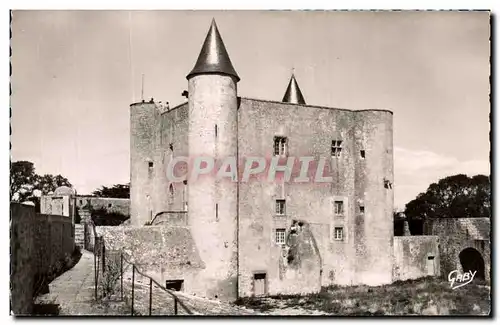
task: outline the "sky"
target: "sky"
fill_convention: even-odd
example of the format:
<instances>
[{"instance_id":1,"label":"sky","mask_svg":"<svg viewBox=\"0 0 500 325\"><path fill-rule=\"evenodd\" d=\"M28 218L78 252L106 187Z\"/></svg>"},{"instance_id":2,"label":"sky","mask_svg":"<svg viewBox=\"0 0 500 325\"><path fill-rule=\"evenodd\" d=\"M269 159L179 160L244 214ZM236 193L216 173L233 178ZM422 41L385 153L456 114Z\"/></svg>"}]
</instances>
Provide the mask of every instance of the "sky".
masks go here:
<instances>
[{"instance_id":1,"label":"sky","mask_svg":"<svg viewBox=\"0 0 500 325\"><path fill-rule=\"evenodd\" d=\"M193 68L212 19L215 19L233 64L241 79L238 85L238 96L281 101L293 69L307 104L352 109L388 109L394 112L394 173L395 207L400 208L441 178L459 173L490 175L489 153L490 29L488 12L398 12L246 11L14 11L12 23L11 157L13 161L26 160L34 162L37 174L61 174L69 179L79 193L87 194L101 186L129 182L129 104L141 100L141 78L144 73L144 97L176 105L185 101L181 94L187 87L186 75Z\"/></svg>"}]
</instances>

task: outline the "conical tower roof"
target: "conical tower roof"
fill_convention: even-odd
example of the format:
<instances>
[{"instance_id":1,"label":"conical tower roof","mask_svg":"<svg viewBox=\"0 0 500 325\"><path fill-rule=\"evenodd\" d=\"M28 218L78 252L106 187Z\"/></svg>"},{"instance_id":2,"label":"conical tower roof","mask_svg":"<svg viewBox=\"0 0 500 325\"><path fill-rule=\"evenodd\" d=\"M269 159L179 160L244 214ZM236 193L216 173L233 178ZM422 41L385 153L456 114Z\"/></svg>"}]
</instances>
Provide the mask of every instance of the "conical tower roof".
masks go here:
<instances>
[{"instance_id":1,"label":"conical tower roof","mask_svg":"<svg viewBox=\"0 0 500 325\"><path fill-rule=\"evenodd\" d=\"M297 82L295 78L294 74L292 74L291 78L282 101L283 102L297 104L306 104Z\"/></svg>"},{"instance_id":2,"label":"conical tower roof","mask_svg":"<svg viewBox=\"0 0 500 325\"><path fill-rule=\"evenodd\" d=\"M237 82L240 80L232 64L221 37L216 24L215 19L213 19L209 30L194 68L187 76L187 80L196 75L203 74L217 73L231 76L235 78Z\"/></svg>"}]
</instances>

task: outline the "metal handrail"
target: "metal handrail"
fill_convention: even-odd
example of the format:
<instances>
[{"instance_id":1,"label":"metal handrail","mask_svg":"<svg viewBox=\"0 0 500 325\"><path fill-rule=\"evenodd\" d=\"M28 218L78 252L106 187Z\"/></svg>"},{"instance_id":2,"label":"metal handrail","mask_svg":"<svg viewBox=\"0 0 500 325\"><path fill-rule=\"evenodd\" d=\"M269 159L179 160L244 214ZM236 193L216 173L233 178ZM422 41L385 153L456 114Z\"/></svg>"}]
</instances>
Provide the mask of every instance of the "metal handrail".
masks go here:
<instances>
[{"instance_id":1,"label":"metal handrail","mask_svg":"<svg viewBox=\"0 0 500 325\"><path fill-rule=\"evenodd\" d=\"M150 280L149 306L149 316L152 312L152 285L153 283L162 290L174 298L174 314L178 315L178 303L184 311L189 315L193 314L185 304L172 292L149 276L140 271L137 266L125 257L122 249L120 249L120 275L121 297L123 301L124 290L123 289L123 279L124 271L123 269L124 261L132 266L132 280L131 315L134 316L134 294L135 272ZM98 248L102 252L101 256L104 264L105 256L104 241L102 236L97 236L97 232L95 230L95 224L94 227L94 259L95 281L95 298L98 299L98 295L97 288L98 284L99 262L96 260ZM103 267L101 272L105 272L105 268ZM96 247L99 245L103 247Z\"/></svg>"}]
</instances>

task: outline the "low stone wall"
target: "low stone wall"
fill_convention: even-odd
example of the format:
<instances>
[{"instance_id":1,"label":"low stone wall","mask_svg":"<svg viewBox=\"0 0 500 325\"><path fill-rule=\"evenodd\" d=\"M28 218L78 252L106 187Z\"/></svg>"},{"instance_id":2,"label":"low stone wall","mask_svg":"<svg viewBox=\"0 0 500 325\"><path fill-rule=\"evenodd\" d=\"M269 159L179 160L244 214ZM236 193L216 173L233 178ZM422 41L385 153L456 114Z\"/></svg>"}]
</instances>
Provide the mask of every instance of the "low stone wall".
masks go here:
<instances>
[{"instance_id":1,"label":"low stone wall","mask_svg":"<svg viewBox=\"0 0 500 325\"><path fill-rule=\"evenodd\" d=\"M84 225L82 224L75 224L75 246L77 246L81 248L82 249L84 248L84 244L85 240L84 235L85 237L85 232Z\"/></svg>"},{"instance_id":2,"label":"low stone wall","mask_svg":"<svg viewBox=\"0 0 500 325\"><path fill-rule=\"evenodd\" d=\"M31 313L36 284L35 279L45 276L57 268L58 264L62 262L74 252L74 231L72 221L70 217L55 215L37 214L34 207L11 202L10 208L11 234L10 242L11 252L11 298L12 310L17 316Z\"/></svg>"},{"instance_id":3,"label":"low stone wall","mask_svg":"<svg viewBox=\"0 0 500 325\"><path fill-rule=\"evenodd\" d=\"M427 276L440 276L439 238L436 236L394 236L394 270L393 281L402 280L415 279Z\"/></svg>"},{"instance_id":4,"label":"low stone wall","mask_svg":"<svg viewBox=\"0 0 500 325\"><path fill-rule=\"evenodd\" d=\"M140 271L150 276L156 281L164 285L167 280L183 280L183 292L200 295L206 290L207 283L199 279L200 272L206 267L200 257L191 234L189 227L176 227L154 226L138 227L116 226L100 226L95 228L98 236L103 236L106 254L122 250L125 258L136 265Z\"/></svg>"},{"instance_id":5,"label":"low stone wall","mask_svg":"<svg viewBox=\"0 0 500 325\"><path fill-rule=\"evenodd\" d=\"M36 216L34 207L19 205L21 204L11 204L10 209L10 278L11 310L16 315L26 315L32 312L33 305L34 277L36 266L33 262L33 257L35 253L34 238L33 239L34 227L34 221Z\"/></svg>"}]
</instances>

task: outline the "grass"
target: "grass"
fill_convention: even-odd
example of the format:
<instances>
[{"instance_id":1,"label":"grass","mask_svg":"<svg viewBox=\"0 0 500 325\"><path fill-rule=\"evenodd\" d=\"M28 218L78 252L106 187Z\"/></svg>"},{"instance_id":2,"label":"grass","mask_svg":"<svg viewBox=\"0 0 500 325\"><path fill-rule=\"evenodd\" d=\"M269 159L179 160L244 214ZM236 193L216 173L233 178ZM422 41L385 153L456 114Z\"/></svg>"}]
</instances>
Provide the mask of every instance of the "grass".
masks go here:
<instances>
[{"instance_id":1,"label":"grass","mask_svg":"<svg viewBox=\"0 0 500 325\"><path fill-rule=\"evenodd\" d=\"M352 286L348 287L336 286L325 287L318 293L306 295L282 295L258 298L240 298L235 303L241 306L265 312L286 308L299 308L305 311L319 311L329 314L346 316L385 315L489 315L491 307L489 288L478 282L453 290L450 287L448 282L441 279L431 278L423 278L418 280L398 281L392 284L378 287L358 286Z\"/></svg>"}]
</instances>

